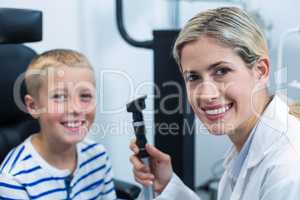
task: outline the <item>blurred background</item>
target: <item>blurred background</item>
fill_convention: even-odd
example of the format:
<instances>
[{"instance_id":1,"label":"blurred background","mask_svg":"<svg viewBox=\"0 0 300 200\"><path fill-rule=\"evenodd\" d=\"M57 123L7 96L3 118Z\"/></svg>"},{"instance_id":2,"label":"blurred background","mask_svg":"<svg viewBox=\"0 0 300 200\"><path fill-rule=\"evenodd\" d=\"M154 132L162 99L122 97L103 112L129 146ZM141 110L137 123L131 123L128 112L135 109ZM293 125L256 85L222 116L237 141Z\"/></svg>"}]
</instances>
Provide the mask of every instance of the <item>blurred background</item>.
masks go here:
<instances>
[{"instance_id":1,"label":"blurred background","mask_svg":"<svg viewBox=\"0 0 300 200\"><path fill-rule=\"evenodd\" d=\"M153 50L133 47L124 41L117 28L116 17L116 1L112 0L32 0L1 0L0 7L37 9L43 11L43 42L28 44L39 53L54 48L69 48L77 50L85 54L91 62L96 72L98 92L97 115L95 124L92 129L89 137L104 144L110 152L114 169L115 177L134 183L129 157L131 153L128 147L130 140L134 137L131 125L131 115L126 112L125 104L135 98L147 93L148 97L146 104L145 119L149 143L154 143L155 128L154 115L154 101L155 95ZM262 27L268 39L272 66L272 75L269 85L271 90L275 88L276 72L278 61L278 48L281 35L289 29L300 27L300 0L266 0L262 1L256 0L231 0L224 1L210 0L123 0L123 12L124 24L129 35L140 41L152 39L154 30L180 29L187 20L200 11L205 9L228 5L243 7L248 10ZM208 135L200 122L196 121L196 129L194 135L193 151L190 155L194 158L193 168L194 187L199 187L215 176L219 176L222 171L221 161L225 152L231 144L225 136L217 137ZM300 71L298 57L300 53L300 34L290 34L284 40L282 55L282 65L285 69L284 73L287 75L286 86L289 98L300 101Z\"/></svg>"}]
</instances>

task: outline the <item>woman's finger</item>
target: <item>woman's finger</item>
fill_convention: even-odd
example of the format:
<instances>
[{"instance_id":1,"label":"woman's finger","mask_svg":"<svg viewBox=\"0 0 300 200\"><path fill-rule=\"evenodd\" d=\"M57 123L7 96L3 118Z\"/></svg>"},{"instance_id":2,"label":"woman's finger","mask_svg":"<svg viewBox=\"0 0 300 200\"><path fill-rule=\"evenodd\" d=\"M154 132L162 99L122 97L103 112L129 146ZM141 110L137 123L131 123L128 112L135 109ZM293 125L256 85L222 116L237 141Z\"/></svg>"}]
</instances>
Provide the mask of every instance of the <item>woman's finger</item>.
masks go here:
<instances>
[{"instance_id":1,"label":"woman's finger","mask_svg":"<svg viewBox=\"0 0 300 200\"><path fill-rule=\"evenodd\" d=\"M145 166L139 159L136 155L134 155L130 157L130 161L133 165L134 169L138 171L149 172L150 172L150 171L149 167Z\"/></svg>"},{"instance_id":2,"label":"woman's finger","mask_svg":"<svg viewBox=\"0 0 300 200\"><path fill-rule=\"evenodd\" d=\"M140 153L139 152L139 149L137 145L136 144L136 139L133 139L130 143L130 145L129 146L132 151L136 154Z\"/></svg>"},{"instance_id":3,"label":"woman's finger","mask_svg":"<svg viewBox=\"0 0 300 200\"><path fill-rule=\"evenodd\" d=\"M134 176L141 180L147 181L146 180L150 181L154 181L154 175L150 173L144 172L133 170Z\"/></svg>"},{"instance_id":4,"label":"woman's finger","mask_svg":"<svg viewBox=\"0 0 300 200\"><path fill-rule=\"evenodd\" d=\"M162 152L152 145L148 144L146 144L146 149L150 156L154 158L159 160L168 161L170 160L170 156L169 155Z\"/></svg>"},{"instance_id":5,"label":"woman's finger","mask_svg":"<svg viewBox=\"0 0 300 200\"><path fill-rule=\"evenodd\" d=\"M152 186L153 185L153 181L149 180L145 179L147 180L139 179L139 178L135 176L136 177L134 177L137 182L145 186Z\"/></svg>"}]
</instances>

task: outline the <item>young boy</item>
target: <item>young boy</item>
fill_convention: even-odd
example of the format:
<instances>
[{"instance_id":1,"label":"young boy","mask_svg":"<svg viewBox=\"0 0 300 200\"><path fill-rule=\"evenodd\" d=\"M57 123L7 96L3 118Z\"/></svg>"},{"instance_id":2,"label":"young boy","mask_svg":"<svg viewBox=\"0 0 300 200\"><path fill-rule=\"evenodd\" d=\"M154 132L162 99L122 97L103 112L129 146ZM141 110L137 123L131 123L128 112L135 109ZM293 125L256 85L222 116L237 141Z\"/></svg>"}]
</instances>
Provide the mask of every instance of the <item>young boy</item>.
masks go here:
<instances>
[{"instance_id":1,"label":"young boy","mask_svg":"<svg viewBox=\"0 0 300 200\"><path fill-rule=\"evenodd\" d=\"M40 127L40 132L34 134L28 138L21 144L10 152L2 163L0 170L0 197L6 199L81 199L100 199L107 200L116 199L113 181L112 180L112 171L110 161L107 152L103 146L85 139L89 129L94 120L95 114L95 81L92 68L87 59L80 53L70 50L57 49L43 53L33 60L29 66L25 74L25 80L28 92L25 98L25 103L30 114L39 121Z\"/></svg>"}]
</instances>

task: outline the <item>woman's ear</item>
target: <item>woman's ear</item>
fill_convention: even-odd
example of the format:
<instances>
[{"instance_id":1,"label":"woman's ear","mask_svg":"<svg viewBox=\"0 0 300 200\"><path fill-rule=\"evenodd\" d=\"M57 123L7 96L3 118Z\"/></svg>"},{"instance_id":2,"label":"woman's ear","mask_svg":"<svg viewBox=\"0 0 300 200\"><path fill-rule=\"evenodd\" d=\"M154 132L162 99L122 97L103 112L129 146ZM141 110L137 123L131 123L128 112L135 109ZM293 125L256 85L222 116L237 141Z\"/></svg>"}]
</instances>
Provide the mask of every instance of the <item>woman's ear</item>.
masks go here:
<instances>
[{"instance_id":1,"label":"woman's ear","mask_svg":"<svg viewBox=\"0 0 300 200\"><path fill-rule=\"evenodd\" d=\"M270 61L268 57L263 57L259 59L254 67L255 74L257 75L258 81L262 81L266 83L268 81L270 72Z\"/></svg>"},{"instance_id":2,"label":"woman's ear","mask_svg":"<svg viewBox=\"0 0 300 200\"><path fill-rule=\"evenodd\" d=\"M38 119L39 117L38 107L37 106L35 100L31 95L28 94L24 96L25 100L26 107L28 111L33 118Z\"/></svg>"}]
</instances>

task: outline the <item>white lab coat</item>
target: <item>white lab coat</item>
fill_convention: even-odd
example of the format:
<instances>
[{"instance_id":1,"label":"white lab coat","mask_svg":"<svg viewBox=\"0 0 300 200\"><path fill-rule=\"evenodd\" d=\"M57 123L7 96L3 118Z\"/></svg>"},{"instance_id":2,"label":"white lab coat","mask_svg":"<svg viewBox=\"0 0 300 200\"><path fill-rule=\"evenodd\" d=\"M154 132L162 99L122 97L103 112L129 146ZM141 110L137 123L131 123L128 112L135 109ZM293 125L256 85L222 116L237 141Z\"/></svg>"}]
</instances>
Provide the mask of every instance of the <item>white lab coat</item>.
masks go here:
<instances>
[{"instance_id":1,"label":"white lab coat","mask_svg":"<svg viewBox=\"0 0 300 200\"><path fill-rule=\"evenodd\" d=\"M224 166L225 171L219 184L218 193L218 200L300 200L300 122L293 116L289 115L288 111L288 107L279 97L275 96L268 106L258 123L256 131L247 156L245 160L235 186L232 191L231 179L229 175L231 163L237 152L233 146L225 158ZM192 191L184 185L178 177L174 174L170 182L162 193L155 200L199 200L200 198Z\"/></svg>"}]
</instances>

